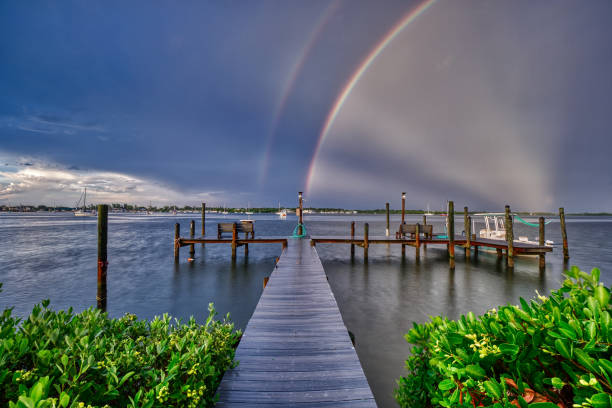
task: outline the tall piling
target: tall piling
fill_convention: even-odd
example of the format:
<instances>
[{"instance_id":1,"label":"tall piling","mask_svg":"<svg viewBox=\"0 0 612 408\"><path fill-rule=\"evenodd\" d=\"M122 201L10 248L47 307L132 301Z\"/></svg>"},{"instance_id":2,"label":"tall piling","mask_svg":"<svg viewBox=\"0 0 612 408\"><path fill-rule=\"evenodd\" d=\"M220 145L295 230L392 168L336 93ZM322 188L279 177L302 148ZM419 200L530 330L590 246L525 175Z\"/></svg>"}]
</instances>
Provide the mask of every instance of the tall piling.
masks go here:
<instances>
[{"instance_id":1,"label":"tall piling","mask_svg":"<svg viewBox=\"0 0 612 408\"><path fill-rule=\"evenodd\" d=\"M238 240L237 225L238 224L234 223L233 222L232 231L232 236L231 251L231 255L232 261L236 261L237 238Z\"/></svg>"},{"instance_id":2,"label":"tall piling","mask_svg":"<svg viewBox=\"0 0 612 408\"><path fill-rule=\"evenodd\" d=\"M191 220L190 225L190 238L193 239L195 238L195 221L193 220ZM192 244L190 244L189 255L192 260L195 256L195 246L192 242Z\"/></svg>"},{"instance_id":3,"label":"tall piling","mask_svg":"<svg viewBox=\"0 0 612 408\"><path fill-rule=\"evenodd\" d=\"M448 205L448 211L447 218L448 224L447 231L448 239L449 267L454 270L455 266L455 257L454 234L454 202L449 200Z\"/></svg>"},{"instance_id":4,"label":"tall piling","mask_svg":"<svg viewBox=\"0 0 612 408\"><path fill-rule=\"evenodd\" d=\"M390 209L388 201L386 204L386 236L389 236L390 234Z\"/></svg>"},{"instance_id":5,"label":"tall piling","mask_svg":"<svg viewBox=\"0 0 612 408\"><path fill-rule=\"evenodd\" d=\"M107 301L107 268L108 264L107 257L108 218L108 205L102 204L98 206L98 259L97 282L97 308L106 311Z\"/></svg>"},{"instance_id":6,"label":"tall piling","mask_svg":"<svg viewBox=\"0 0 612 408\"><path fill-rule=\"evenodd\" d=\"M179 262L180 242L180 224L176 222L175 226L174 243L174 258L175 262Z\"/></svg>"},{"instance_id":7,"label":"tall piling","mask_svg":"<svg viewBox=\"0 0 612 408\"><path fill-rule=\"evenodd\" d=\"M299 195L299 216L298 235L302 236L303 232L303 201L302 192L299 192L298 197Z\"/></svg>"},{"instance_id":8,"label":"tall piling","mask_svg":"<svg viewBox=\"0 0 612 408\"><path fill-rule=\"evenodd\" d=\"M467 218L465 228L466 236L465 255L467 259L469 259L471 255L471 241L472 237L471 224L471 216L467 216Z\"/></svg>"},{"instance_id":9,"label":"tall piling","mask_svg":"<svg viewBox=\"0 0 612 408\"><path fill-rule=\"evenodd\" d=\"M401 224L404 224L405 222L405 208L406 192L402 192L402 199L401 218Z\"/></svg>"},{"instance_id":10,"label":"tall piling","mask_svg":"<svg viewBox=\"0 0 612 408\"><path fill-rule=\"evenodd\" d=\"M427 224L427 215L424 214L423 217L423 225L426 226ZM425 242L423 245L424 250L425 249L427 248L427 244ZM432 238L431 236L430 239Z\"/></svg>"},{"instance_id":11,"label":"tall piling","mask_svg":"<svg viewBox=\"0 0 612 408\"><path fill-rule=\"evenodd\" d=\"M369 239L369 224L365 222L364 227L364 240L363 244L364 252L364 262L367 262L368 260Z\"/></svg>"},{"instance_id":12,"label":"tall piling","mask_svg":"<svg viewBox=\"0 0 612 408\"><path fill-rule=\"evenodd\" d=\"M514 266L514 249L513 244L514 240L513 227L513 222L512 217L510 213L510 206L506 204L505 209L505 223L507 246L507 263L508 267L513 268Z\"/></svg>"},{"instance_id":13,"label":"tall piling","mask_svg":"<svg viewBox=\"0 0 612 408\"><path fill-rule=\"evenodd\" d=\"M545 221L544 217L539 217L539 246L543 247L544 245L545 247ZM539 255L539 268L541 269L545 268L546 263L545 258L545 252L541 252Z\"/></svg>"},{"instance_id":14,"label":"tall piling","mask_svg":"<svg viewBox=\"0 0 612 408\"><path fill-rule=\"evenodd\" d=\"M201 211L201 235L203 239L205 236L205 219L206 203L203 202L202 204ZM201 246L204 247L205 243L201 243Z\"/></svg>"},{"instance_id":15,"label":"tall piling","mask_svg":"<svg viewBox=\"0 0 612 408\"><path fill-rule=\"evenodd\" d=\"M561 227L561 231L563 244L563 252L564 260L568 260L569 258L568 242L567 238L566 225L565 219L564 208L562 207L560 208L559 209L559 214Z\"/></svg>"},{"instance_id":16,"label":"tall piling","mask_svg":"<svg viewBox=\"0 0 612 408\"><path fill-rule=\"evenodd\" d=\"M355 238L355 221L352 221L351 224L351 241L353 241ZM354 257L355 253L355 244L353 243L351 243L350 247L351 257L352 258Z\"/></svg>"},{"instance_id":17,"label":"tall piling","mask_svg":"<svg viewBox=\"0 0 612 408\"><path fill-rule=\"evenodd\" d=\"M420 225L418 222L415 227L415 256L416 260L419 260L420 258Z\"/></svg>"}]
</instances>

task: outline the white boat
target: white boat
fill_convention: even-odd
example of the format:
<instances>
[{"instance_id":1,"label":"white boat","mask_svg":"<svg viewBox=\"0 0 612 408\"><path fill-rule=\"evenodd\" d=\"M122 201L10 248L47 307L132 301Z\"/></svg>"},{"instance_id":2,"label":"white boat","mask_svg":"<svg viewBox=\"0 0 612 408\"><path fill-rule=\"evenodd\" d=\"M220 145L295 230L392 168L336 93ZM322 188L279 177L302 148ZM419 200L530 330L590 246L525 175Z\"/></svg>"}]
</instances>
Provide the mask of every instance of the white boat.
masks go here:
<instances>
[{"instance_id":1,"label":"white boat","mask_svg":"<svg viewBox=\"0 0 612 408\"><path fill-rule=\"evenodd\" d=\"M424 213L425 216L432 216L436 214L431 213L430 209L430 205L428 203L427 208L427 212Z\"/></svg>"},{"instance_id":2,"label":"white boat","mask_svg":"<svg viewBox=\"0 0 612 408\"><path fill-rule=\"evenodd\" d=\"M81 200L82 198L83 202L81 209L75 211L74 214L75 216L84 217L91 217L96 216L96 215L95 211L88 211L86 208L86 188L84 188L84 191L79 199L79 200L75 206L75 207L79 207L80 202L81 204Z\"/></svg>"},{"instance_id":3,"label":"white boat","mask_svg":"<svg viewBox=\"0 0 612 408\"><path fill-rule=\"evenodd\" d=\"M287 215L287 211L286 209L282 209L281 211L280 201L279 204L279 211L275 213L282 219L286 219Z\"/></svg>"},{"instance_id":4,"label":"white boat","mask_svg":"<svg viewBox=\"0 0 612 408\"><path fill-rule=\"evenodd\" d=\"M485 228L479 230L478 236L481 238L488 239L506 241L505 213L483 213L474 215L478 216L482 216L484 219ZM539 239L530 240L527 236L520 236L513 242L530 244L535 245L539 245ZM553 246L554 242L550 240L545 240L545 246ZM476 231L476 220L472 219L472 231ZM515 214L511 214L512 222L514 221ZM533 224L522 221L528 225L533 226Z\"/></svg>"}]
</instances>

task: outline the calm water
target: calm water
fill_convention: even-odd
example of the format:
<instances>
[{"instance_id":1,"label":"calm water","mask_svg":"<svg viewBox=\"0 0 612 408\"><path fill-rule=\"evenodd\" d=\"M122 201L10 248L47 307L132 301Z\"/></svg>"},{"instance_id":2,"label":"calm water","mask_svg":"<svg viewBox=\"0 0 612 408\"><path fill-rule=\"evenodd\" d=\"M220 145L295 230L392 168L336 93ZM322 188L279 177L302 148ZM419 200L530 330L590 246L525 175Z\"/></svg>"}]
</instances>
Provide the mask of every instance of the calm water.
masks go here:
<instances>
[{"instance_id":1,"label":"calm water","mask_svg":"<svg viewBox=\"0 0 612 408\"><path fill-rule=\"evenodd\" d=\"M537 258L519 258L512 273L496 260L496 255L480 252L479 257L468 262L463 260L463 250L458 249L456 269L450 273L445 252L442 248L430 247L423 252L419 263L415 262L413 248L408 247L406 259L402 260L399 246L371 245L368 265L363 265L361 248L356 248L356 258L351 260L348 245L321 245L317 247L347 327L355 334L357 352L380 407L395 406L392 394L396 379L404 373L403 365L410 348L402 337L415 322L425 322L430 315L445 314L453 319L470 310L479 313L504 303L517 303L519 295L529 299L537 288L542 294L558 287L562 279L563 263L560 247L547 256L547 268L543 274L538 271ZM180 216L154 216L110 215L109 223L108 313L113 317L129 312L147 319L165 312L182 319L194 315L201 321L205 320L208 302L213 302L220 315L229 314L238 327L243 328L250 317L262 291L262 279L272 271L274 260L281 252L280 245L251 245L249 258L245 261L240 248L238 261L231 265L229 245L196 246L196 262L187 263L188 247L181 248L181 264L174 265L172 248L173 224L180 221L185 236L190 218L199 219L199 214ZM36 302L48 298L56 309L72 307L78 311L96 305L96 220L59 214L18 215L2 213L0 217L0 281L4 284L0 299L0 308L13 307L16 314L25 316ZM608 286L612 283L612 251L607 240L612 237L612 218L582 218L567 219L571 264L589 270L595 266L602 268L602 278ZM313 235L348 235L351 220L356 220L358 234L362 231L364 222L370 223L370 235L383 235L385 226L384 216L313 216L306 219L308 232ZM290 235L295 225L295 217L282 221L272 216L255 216L257 236L274 235ZM217 221L230 222L239 218L207 215L207 232L215 234ZM559 223L553 222L547 226L547 238L560 243ZM536 236L538 230L516 223L517 235ZM441 217L432 217L433 229L441 232ZM408 217L408 222L420 221L421 217ZM399 224L399 217L394 217L391 224ZM457 223L456 232L464 229Z\"/></svg>"}]
</instances>

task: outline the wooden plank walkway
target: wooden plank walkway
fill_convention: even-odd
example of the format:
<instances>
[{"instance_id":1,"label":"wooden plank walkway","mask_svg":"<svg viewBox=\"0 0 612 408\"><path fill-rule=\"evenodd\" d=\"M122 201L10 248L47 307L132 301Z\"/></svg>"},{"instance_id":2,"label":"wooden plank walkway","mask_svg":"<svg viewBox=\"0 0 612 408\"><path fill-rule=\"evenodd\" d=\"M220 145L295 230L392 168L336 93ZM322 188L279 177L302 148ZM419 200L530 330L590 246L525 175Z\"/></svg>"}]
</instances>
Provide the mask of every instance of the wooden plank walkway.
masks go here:
<instances>
[{"instance_id":1,"label":"wooden plank walkway","mask_svg":"<svg viewBox=\"0 0 612 408\"><path fill-rule=\"evenodd\" d=\"M239 364L235 369L226 372L218 389L219 401L216 406L223 407L299 406L304 407L377 407L373 396L341 316L316 250L307 239L288 239L288 245L275 268L244 333L236 353Z\"/></svg>"}]
</instances>

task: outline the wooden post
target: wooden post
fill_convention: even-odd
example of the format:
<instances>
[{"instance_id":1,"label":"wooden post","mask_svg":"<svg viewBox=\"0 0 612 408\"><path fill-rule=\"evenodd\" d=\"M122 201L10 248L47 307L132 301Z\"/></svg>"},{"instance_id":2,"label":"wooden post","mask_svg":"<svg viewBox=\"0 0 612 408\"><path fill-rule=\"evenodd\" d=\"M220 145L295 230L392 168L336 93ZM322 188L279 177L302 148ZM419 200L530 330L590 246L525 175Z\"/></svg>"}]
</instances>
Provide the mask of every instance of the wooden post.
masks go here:
<instances>
[{"instance_id":1,"label":"wooden post","mask_svg":"<svg viewBox=\"0 0 612 408\"><path fill-rule=\"evenodd\" d=\"M507 263L508 267L513 268L514 266L514 252L513 243L514 239L513 228L513 222L512 217L510 213L510 209L509 205L505 205L505 223L507 246Z\"/></svg>"},{"instance_id":2,"label":"wooden post","mask_svg":"<svg viewBox=\"0 0 612 408\"><path fill-rule=\"evenodd\" d=\"M417 223L415 229L415 257L417 260L420 259L420 227L419 223Z\"/></svg>"},{"instance_id":3,"label":"wooden post","mask_svg":"<svg viewBox=\"0 0 612 408\"><path fill-rule=\"evenodd\" d=\"M367 262L368 260L369 237L369 224L365 222L364 227L364 262Z\"/></svg>"},{"instance_id":4,"label":"wooden post","mask_svg":"<svg viewBox=\"0 0 612 408\"><path fill-rule=\"evenodd\" d=\"M427 225L427 215L424 214L423 217L423 225ZM426 249L427 248L427 244L423 244L423 247ZM432 238L431 236L430 239Z\"/></svg>"},{"instance_id":5,"label":"wooden post","mask_svg":"<svg viewBox=\"0 0 612 408\"><path fill-rule=\"evenodd\" d=\"M405 206L406 192L402 192L402 202L401 219L401 224L404 224L405 220Z\"/></svg>"},{"instance_id":6,"label":"wooden post","mask_svg":"<svg viewBox=\"0 0 612 408\"><path fill-rule=\"evenodd\" d=\"M231 252L232 261L235 261L236 259L237 237L238 239L237 228L237 224L233 223L232 231L232 235Z\"/></svg>"},{"instance_id":7,"label":"wooden post","mask_svg":"<svg viewBox=\"0 0 612 408\"><path fill-rule=\"evenodd\" d=\"M499 259L501 259L503 257L502 250L503 249L497 248L496 251L498 260Z\"/></svg>"},{"instance_id":8,"label":"wooden post","mask_svg":"<svg viewBox=\"0 0 612 408\"><path fill-rule=\"evenodd\" d=\"M448 244L449 260L449 265L451 269L455 269L455 257L454 234L454 202L449 200L448 205L448 212L447 216L448 224L447 233L449 245Z\"/></svg>"},{"instance_id":9,"label":"wooden post","mask_svg":"<svg viewBox=\"0 0 612 408\"><path fill-rule=\"evenodd\" d=\"M355 223L353 220L351 223L351 240L354 240L355 238ZM350 247L351 257L352 258L354 257L355 253L355 247L354 243L351 243Z\"/></svg>"},{"instance_id":10,"label":"wooden post","mask_svg":"<svg viewBox=\"0 0 612 408\"><path fill-rule=\"evenodd\" d=\"M390 211L389 204L387 201L386 206L386 236L389 236L390 234Z\"/></svg>"},{"instance_id":11,"label":"wooden post","mask_svg":"<svg viewBox=\"0 0 612 408\"><path fill-rule=\"evenodd\" d=\"M466 237L465 254L466 258L470 259L471 251L471 216L468 216L465 228L466 228Z\"/></svg>"},{"instance_id":12,"label":"wooden post","mask_svg":"<svg viewBox=\"0 0 612 408\"><path fill-rule=\"evenodd\" d=\"M180 224L176 222L175 226L175 230L174 249L174 255L175 263L179 261L180 241L179 243L180 237Z\"/></svg>"},{"instance_id":13,"label":"wooden post","mask_svg":"<svg viewBox=\"0 0 612 408\"><path fill-rule=\"evenodd\" d=\"M468 220L468 207L466 206L464 206L464 234L466 234L467 236L468 226L467 228ZM464 244L464 249L465 251L466 247Z\"/></svg>"},{"instance_id":14,"label":"wooden post","mask_svg":"<svg viewBox=\"0 0 612 408\"><path fill-rule=\"evenodd\" d=\"M205 236L205 219L206 203L203 202L202 204L201 213L201 235L203 239ZM201 243L201 246L204 247L205 243Z\"/></svg>"},{"instance_id":15,"label":"wooden post","mask_svg":"<svg viewBox=\"0 0 612 408\"><path fill-rule=\"evenodd\" d=\"M569 258L568 243L567 239L566 224L565 219L564 208L562 207L560 208L559 209L559 214L560 218L561 230L563 245L563 252L564 260L570 259Z\"/></svg>"},{"instance_id":16,"label":"wooden post","mask_svg":"<svg viewBox=\"0 0 612 408\"><path fill-rule=\"evenodd\" d=\"M303 221L303 205L302 192L299 192L299 218L298 235L302 235L303 233L303 227L302 229Z\"/></svg>"},{"instance_id":17,"label":"wooden post","mask_svg":"<svg viewBox=\"0 0 612 408\"><path fill-rule=\"evenodd\" d=\"M192 240L195 236L195 221L193 220L191 220L190 225L190 238L192 238ZM190 245L189 255L192 260L195 256L195 246L192 242Z\"/></svg>"},{"instance_id":18,"label":"wooden post","mask_svg":"<svg viewBox=\"0 0 612 408\"><path fill-rule=\"evenodd\" d=\"M544 245L545 247L545 221L544 217L539 217L539 246L543 247ZM546 261L545 260L545 252L543 252L539 254L539 266L541 269L545 268Z\"/></svg>"},{"instance_id":19,"label":"wooden post","mask_svg":"<svg viewBox=\"0 0 612 408\"><path fill-rule=\"evenodd\" d=\"M107 301L107 268L108 264L107 259L107 247L108 225L108 205L103 204L98 206L98 261L97 284L97 308L106 311Z\"/></svg>"}]
</instances>

